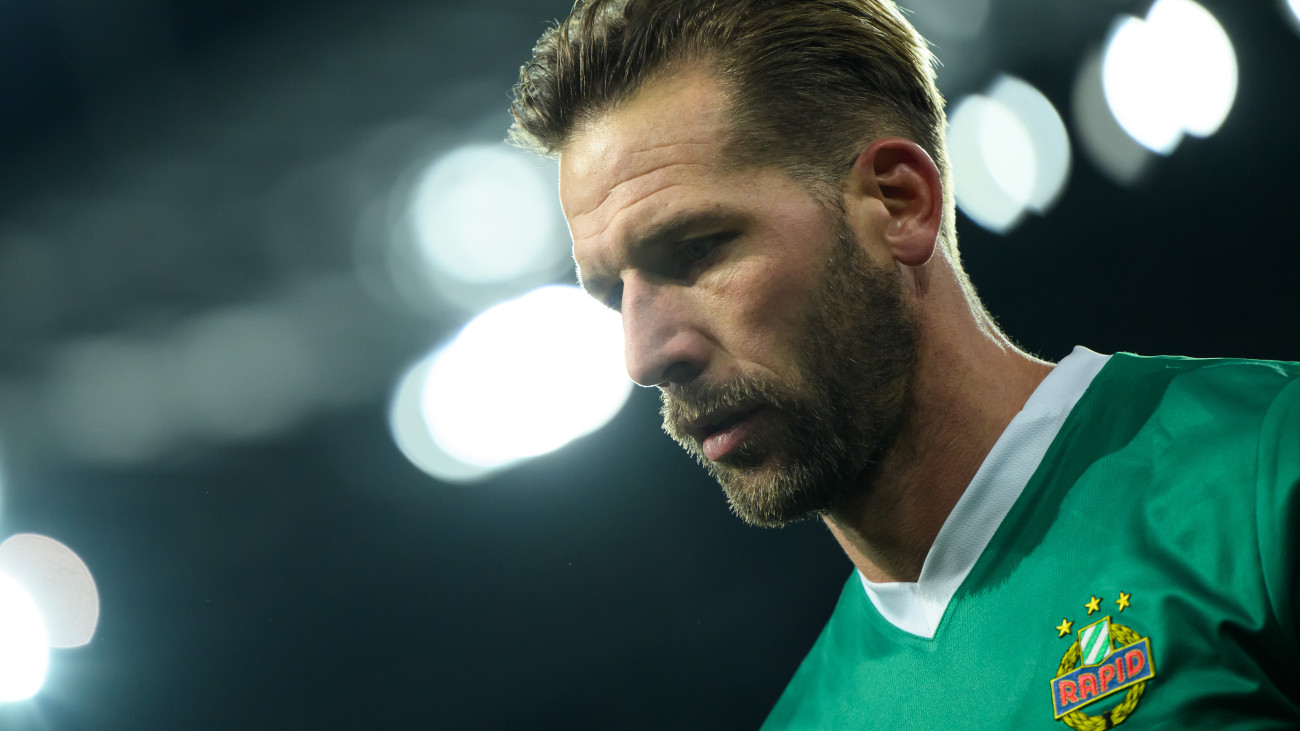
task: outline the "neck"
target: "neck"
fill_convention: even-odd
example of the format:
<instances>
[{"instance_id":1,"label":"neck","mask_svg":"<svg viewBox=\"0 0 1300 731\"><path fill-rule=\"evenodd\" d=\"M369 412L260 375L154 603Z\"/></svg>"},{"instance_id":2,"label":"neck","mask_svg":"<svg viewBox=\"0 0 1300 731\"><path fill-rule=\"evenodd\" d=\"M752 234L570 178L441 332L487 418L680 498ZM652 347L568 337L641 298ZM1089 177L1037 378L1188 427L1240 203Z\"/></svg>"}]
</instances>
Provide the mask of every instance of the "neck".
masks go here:
<instances>
[{"instance_id":1,"label":"neck","mask_svg":"<svg viewBox=\"0 0 1300 731\"><path fill-rule=\"evenodd\" d=\"M912 402L901 434L883 460L862 477L855 496L823 517L849 558L868 580L879 582L916 581L938 532L1001 434L1053 366L1017 350L987 319L982 310L957 293L958 301L926 304L924 311L945 315L920 322L917 366L912 388Z\"/></svg>"}]
</instances>

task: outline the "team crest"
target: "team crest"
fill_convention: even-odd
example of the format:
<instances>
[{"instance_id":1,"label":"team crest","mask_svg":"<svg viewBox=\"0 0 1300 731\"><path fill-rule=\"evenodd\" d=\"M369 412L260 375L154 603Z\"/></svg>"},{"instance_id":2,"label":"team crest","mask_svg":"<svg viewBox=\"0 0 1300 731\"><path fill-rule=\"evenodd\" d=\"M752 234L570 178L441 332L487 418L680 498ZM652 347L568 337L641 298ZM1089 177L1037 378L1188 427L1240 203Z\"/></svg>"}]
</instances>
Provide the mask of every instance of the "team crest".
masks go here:
<instances>
[{"instance_id":1,"label":"team crest","mask_svg":"<svg viewBox=\"0 0 1300 731\"><path fill-rule=\"evenodd\" d=\"M1140 636L1136 631L1105 616L1077 630L1077 637L1062 657L1056 676L1051 682L1055 718L1076 730L1111 728L1121 723L1133 713L1155 671L1149 638ZM1121 692L1125 693L1117 704L1101 713L1092 716L1084 708ZM1070 636L1073 622L1065 618L1056 628L1060 637ZM1131 595L1120 591L1120 597L1116 602L1120 613L1131 606ZM1100 599L1094 595L1085 606L1089 615L1100 611Z\"/></svg>"}]
</instances>

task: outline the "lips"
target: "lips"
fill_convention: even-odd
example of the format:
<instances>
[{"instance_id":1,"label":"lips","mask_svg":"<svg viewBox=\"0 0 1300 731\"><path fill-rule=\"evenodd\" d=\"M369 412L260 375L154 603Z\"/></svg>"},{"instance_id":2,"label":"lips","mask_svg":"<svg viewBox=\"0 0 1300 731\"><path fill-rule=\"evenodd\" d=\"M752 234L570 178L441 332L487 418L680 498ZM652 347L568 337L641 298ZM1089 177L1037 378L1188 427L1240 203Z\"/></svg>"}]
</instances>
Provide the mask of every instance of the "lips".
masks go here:
<instances>
[{"instance_id":1,"label":"lips","mask_svg":"<svg viewBox=\"0 0 1300 731\"><path fill-rule=\"evenodd\" d=\"M705 457L713 461L722 459L732 452L752 433L756 426L756 416L761 409L761 405L749 404L710 415L691 424L689 431L701 444Z\"/></svg>"},{"instance_id":2,"label":"lips","mask_svg":"<svg viewBox=\"0 0 1300 731\"><path fill-rule=\"evenodd\" d=\"M702 441L718 431L728 428L746 416L758 407L753 404L748 404L721 410L706 415L689 423L686 431L698 440Z\"/></svg>"}]
</instances>

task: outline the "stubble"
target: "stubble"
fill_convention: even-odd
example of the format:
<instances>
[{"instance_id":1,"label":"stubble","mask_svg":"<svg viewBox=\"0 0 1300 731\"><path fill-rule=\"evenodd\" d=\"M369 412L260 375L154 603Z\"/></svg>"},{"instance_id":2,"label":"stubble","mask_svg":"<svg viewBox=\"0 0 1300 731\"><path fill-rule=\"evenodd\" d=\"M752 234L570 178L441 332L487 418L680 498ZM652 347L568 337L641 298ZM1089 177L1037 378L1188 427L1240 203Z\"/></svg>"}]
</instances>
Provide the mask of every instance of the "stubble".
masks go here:
<instances>
[{"instance_id":1,"label":"stubble","mask_svg":"<svg viewBox=\"0 0 1300 731\"><path fill-rule=\"evenodd\" d=\"M841 212L831 211L836 238L797 348L796 372L781 378L744 375L725 385L683 383L661 394L663 428L719 482L733 512L749 524L774 528L825 514L861 490L870 489L868 474L897 440L904 423L916 359L916 324L902 296L898 271L876 265L861 248ZM726 458L715 462L705 457L700 442L686 430L689 424L707 413L757 404L763 406L762 426Z\"/></svg>"}]
</instances>

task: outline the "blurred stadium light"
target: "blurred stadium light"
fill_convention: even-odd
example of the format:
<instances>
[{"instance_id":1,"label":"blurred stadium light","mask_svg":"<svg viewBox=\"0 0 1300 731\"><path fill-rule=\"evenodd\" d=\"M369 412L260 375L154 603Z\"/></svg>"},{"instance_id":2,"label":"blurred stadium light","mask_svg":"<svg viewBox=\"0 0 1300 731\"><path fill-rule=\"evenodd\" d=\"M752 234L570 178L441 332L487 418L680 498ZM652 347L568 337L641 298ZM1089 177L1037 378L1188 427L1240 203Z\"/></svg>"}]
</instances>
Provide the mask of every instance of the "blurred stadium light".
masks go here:
<instances>
[{"instance_id":1,"label":"blurred stadium light","mask_svg":"<svg viewBox=\"0 0 1300 731\"><path fill-rule=\"evenodd\" d=\"M502 143L490 145L476 144L460 146L434 160L417 174L409 186L398 186L388 272L418 311L445 309L448 304L471 313L549 281L569 266L569 249L563 222L558 213L557 179L550 162Z\"/></svg>"},{"instance_id":2,"label":"blurred stadium light","mask_svg":"<svg viewBox=\"0 0 1300 731\"><path fill-rule=\"evenodd\" d=\"M71 548L52 538L38 534L24 533L9 537L0 546L0 572L19 583L37 607L43 622L49 647L56 648L78 647L90 643L98 622L100 607L99 595L90 571L84 562Z\"/></svg>"},{"instance_id":3,"label":"blurred stadium light","mask_svg":"<svg viewBox=\"0 0 1300 731\"><path fill-rule=\"evenodd\" d=\"M1096 167L1117 183L1131 185L1137 182L1150 170L1154 155L1125 132L1111 112L1107 103L1102 83L1102 51L1098 47L1084 57L1075 80L1072 96L1074 128L1081 145Z\"/></svg>"},{"instance_id":4,"label":"blurred stadium light","mask_svg":"<svg viewBox=\"0 0 1300 731\"><path fill-rule=\"evenodd\" d=\"M4 573L0 573L0 702L24 700L36 694L44 683L49 657L45 626L35 602L19 583Z\"/></svg>"},{"instance_id":5,"label":"blurred stadium light","mask_svg":"<svg viewBox=\"0 0 1300 731\"><path fill-rule=\"evenodd\" d=\"M322 361L326 354L312 347L299 323L280 310L264 307L239 307L209 313L192 321L176 340L176 368L185 378L182 399L188 428L221 439L239 440L278 433L290 426L306 411L319 393L325 391Z\"/></svg>"},{"instance_id":6,"label":"blurred stadium light","mask_svg":"<svg viewBox=\"0 0 1300 731\"><path fill-rule=\"evenodd\" d=\"M1006 233L1015 227L1027 212L1045 213L1059 196L1069 172L1070 162L1069 140L1059 114L1045 96L1031 85L1015 77L1001 76L992 86L987 95L977 94L962 100L953 111L948 137L959 207L980 226L998 233Z\"/></svg>"},{"instance_id":7,"label":"blurred stadium light","mask_svg":"<svg viewBox=\"0 0 1300 731\"><path fill-rule=\"evenodd\" d=\"M1300 34L1300 0L1279 0L1279 3L1285 16L1290 23L1293 29Z\"/></svg>"},{"instance_id":8,"label":"blurred stadium light","mask_svg":"<svg viewBox=\"0 0 1300 731\"><path fill-rule=\"evenodd\" d=\"M622 336L620 319L573 286L545 286L490 309L473 319L450 343L404 376L390 409L391 429L404 453L420 467L445 480L462 481L553 450L604 425L622 408L632 389L622 364ZM418 408L435 449L410 434L410 400L414 386L422 378Z\"/></svg>"},{"instance_id":9,"label":"blurred stadium light","mask_svg":"<svg viewBox=\"0 0 1300 731\"><path fill-rule=\"evenodd\" d=\"M1028 132L1034 150L1035 168L1034 183L1025 202L1025 207L1030 211L1041 215L1046 214L1059 197L1063 190L1070 171L1071 153L1069 138L1060 115L1054 106L1038 89L1018 78L1004 75L995 82L988 95L991 99L1002 104L1020 120Z\"/></svg>"},{"instance_id":10,"label":"blurred stadium light","mask_svg":"<svg viewBox=\"0 0 1300 731\"><path fill-rule=\"evenodd\" d=\"M967 97L957 105L951 117L948 140L957 194L957 204L965 214L982 227L998 233L1006 233L1017 225L1025 212L1025 204L1034 186L1037 161L1028 129L1006 105L979 94Z\"/></svg>"},{"instance_id":11,"label":"blurred stadium light","mask_svg":"<svg viewBox=\"0 0 1300 731\"><path fill-rule=\"evenodd\" d=\"M1122 15L1113 28L1102 62L1102 83L1108 105L1121 127L1142 145L1159 154L1171 154L1186 133L1203 138L1216 132L1230 111L1237 89L1237 63L1232 44L1222 26L1206 9L1190 0L1157 0L1144 19Z\"/></svg>"},{"instance_id":12,"label":"blurred stadium light","mask_svg":"<svg viewBox=\"0 0 1300 731\"><path fill-rule=\"evenodd\" d=\"M269 437L287 431L320 407L347 404L369 396L387 377L370 371L375 352L357 346L356 340L371 323L363 306L369 304L353 277L304 279L263 300L198 313L166 328L152 328L67 340L54 349L43 404L56 438L73 454L85 460L118 464L143 463L195 444L235 442Z\"/></svg>"},{"instance_id":13,"label":"blurred stadium light","mask_svg":"<svg viewBox=\"0 0 1300 731\"><path fill-rule=\"evenodd\" d=\"M100 336L67 342L55 350L52 359L46 409L56 434L72 453L88 459L124 463L149 460L162 455L184 438L186 431L177 400L182 394L173 349L164 343L120 336Z\"/></svg>"},{"instance_id":14,"label":"blurred stadium light","mask_svg":"<svg viewBox=\"0 0 1300 731\"><path fill-rule=\"evenodd\" d=\"M406 458L423 472L448 482L468 482L482 478L492 473L490 468L467 463L448 453L433 437L425 421L422 410L422 398L432 365L432 359L427 358L412 366L401 376L390 400L388 415L390 432L399 449Z\"/></svg>"}]
</instances>

